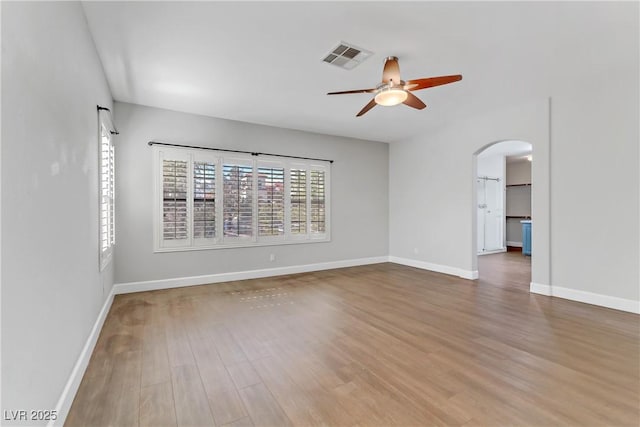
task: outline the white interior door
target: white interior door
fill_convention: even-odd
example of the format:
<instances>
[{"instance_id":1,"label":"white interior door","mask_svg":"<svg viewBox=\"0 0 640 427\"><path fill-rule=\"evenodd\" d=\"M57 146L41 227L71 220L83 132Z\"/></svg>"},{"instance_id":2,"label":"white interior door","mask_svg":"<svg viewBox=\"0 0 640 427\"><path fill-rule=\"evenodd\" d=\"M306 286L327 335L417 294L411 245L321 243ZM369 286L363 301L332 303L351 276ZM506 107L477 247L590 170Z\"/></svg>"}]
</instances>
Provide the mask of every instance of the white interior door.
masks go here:
<instances>
[{"instance_id":1,"label":"white interior door","mask_svg":"<svg viewBox=\"0 0 640 427\"><path fill-rule=\"evenodd\" d=\"M478 205L477 213L477 249L478 253L483 253L485 246L484 238L485 234L485 210L486 206L485 197L485 186L486 180L478 178L476 188L477 186L477 207Z\"/></svg>"},{"instance_id":2,"label":"white interior door","mask_svg":"<svg viewBox=\"0 0 640 427\"><path fill-rule=\"evenodd\" d=\"M477 221L478 243L478 253L482 253L504 249L504 220L503 197L502 182L494 178L477 178L477 184L478 214Z\"/></svg>"},{"instance_id":3,"label":"white interior door","mask_svg":"<svg viewBox=\"0 0 640 427\"><path fill-rule=\"evenodd\" d=\"M484 240L484 247L485 251L491 251L498 250L503 248L503 225L502 192L502 185L500 181L489 179L485 181L485 203L486 205L484 227L485 225Z\"/></svg>"}]
</instances>

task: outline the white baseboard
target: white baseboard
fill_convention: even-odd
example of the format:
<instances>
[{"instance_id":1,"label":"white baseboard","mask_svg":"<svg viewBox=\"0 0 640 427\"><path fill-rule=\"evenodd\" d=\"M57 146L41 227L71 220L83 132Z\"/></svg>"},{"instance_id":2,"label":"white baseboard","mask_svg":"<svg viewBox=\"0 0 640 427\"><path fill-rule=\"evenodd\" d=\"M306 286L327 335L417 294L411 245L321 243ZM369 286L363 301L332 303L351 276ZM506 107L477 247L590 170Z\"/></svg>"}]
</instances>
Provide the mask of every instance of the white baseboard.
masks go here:
<instances>
[{"instance_id":1,"label":"white baseboard","mask_svg":"<svg viewBox=\"0 0 640 427\"><path fill-rule=\"evenodd\" d=\"M640 314L640 301L633 300L616 297L558 286L552 286L530 282L530 292L533 293L556 297L580 302L614 309L633 313Z\"/></svg>"},{"instance_id":2,"label":"white baseboard","mask_svg":"<svg viewBox=\"0 0 640 427\"><path fill-rule=\"evenodd\" d=\"M457 276L465 279L474 280L478 278L478 271L465 270L460 268L436 264L423 261L415 260L393 256L389 256L389 262L400 264L436 272Z\"/></svg>"},{"instance_id":3,"label":"white baseboard","mask_svg":"<svg viewBox=\"0 0 640 427\"><path fill-rule=\"evenodd\" d=\"M516 247L523 247L523 243L521 242L512 241L508 241L506 242L507 246Z\"/></svg>"},{"instance_id":4,"label":"white baseboard","mask_svg":"<svg viewBox=\"0 0 640 427\"><path fill-rule=\"evenodd\" d=\"M536 283L534 282L530 282L530 292L533 293L549 296L551 296L551 287L548 285Z\"/></svg>"},{"instance_id":5,"label":"white baseboard","mask_svg":"<svg viewBox=\"0 0 640 427\"><path fill-rule=\"evenodd\" d=\"M59 399L56 405L57 416L56 420L48 423L48 427L59 426L63 426L79 387L91 357L106 318L114 298L114 292L113 288L107 297L90 333Z\"/></svg>"},{"instance_id":6,"label":"white baseboard","mask_svg":"<svg viewBox=\"0 0 640 427\"><path fill-rule=\"evenodd\" d=\"M157 280L123 283L114 284L114 294L121 294L153 290L165 289L232 281L252 279L325 270L381 263L390 261L387 256L374 257L337 261L293 266L225 273Z\"/></svg>"}]
</instances>

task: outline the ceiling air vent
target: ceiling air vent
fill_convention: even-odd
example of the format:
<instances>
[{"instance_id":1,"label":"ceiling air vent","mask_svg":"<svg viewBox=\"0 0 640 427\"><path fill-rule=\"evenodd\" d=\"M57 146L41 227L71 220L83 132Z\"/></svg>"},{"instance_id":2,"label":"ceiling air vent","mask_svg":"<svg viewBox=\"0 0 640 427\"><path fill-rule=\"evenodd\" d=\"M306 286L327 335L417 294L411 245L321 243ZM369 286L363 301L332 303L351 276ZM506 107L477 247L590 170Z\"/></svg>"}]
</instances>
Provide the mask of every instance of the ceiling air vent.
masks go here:
<instances>
[{"instance_id":1,"label":"ceiling air vent","mask_svg":"<svg viewBox=\"0 0 640 427\"><path fill-rule=\"evenodd\" d=\"M357 47L348 43L340 42L337 47L332 50L323 60L325 62L339 67L345 69L350 70L354 68L372 55L372 52Z\"/></svg>"}]
</instances>

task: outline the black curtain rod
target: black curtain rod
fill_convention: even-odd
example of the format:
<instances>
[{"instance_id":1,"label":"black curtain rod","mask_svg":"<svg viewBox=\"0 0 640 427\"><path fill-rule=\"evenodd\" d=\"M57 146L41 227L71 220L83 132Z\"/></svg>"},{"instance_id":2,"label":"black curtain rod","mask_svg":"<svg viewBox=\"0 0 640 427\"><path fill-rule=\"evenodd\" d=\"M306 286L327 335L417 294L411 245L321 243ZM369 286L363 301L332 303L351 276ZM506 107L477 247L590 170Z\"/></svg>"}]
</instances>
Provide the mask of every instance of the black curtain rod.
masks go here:
<instances>
[{"instance_id":1,"label":"black curtain rod","mask_svg":"<svg viewBox=\"0 0 640 427\"><path fill-rule=\"evenodd\" d=\"M102 110L107 111L108 111L111 116L111 111L109 108L100 106L101 105L97 105L97 108L98 112ZM115 130L115 125L114 126L113 121L111 118L111 123L114 128L114 129L109 131L112 134L119 135L119 133L116 128Z\"/></svg>"},{"instance_id":2,"label":"black curtain rod","mask_svg":"<svg viewBox=\"0 0 640 427\"><path fill-rule=\"evenodd\" d=\"M247 151L216 148L197 146L181 145L177 144L165 143L153 141L149 141L148 144L150 146L157 145L173 147L186 148L207 150L228 152L237 153L250 154L253 156L265 155L269 156L289 158L300 159L304 160L325 161L331 163L335 162L333 160L304 157L286 155L265 153L259 152L253 152Z\"/></svg>"}]
</instances>

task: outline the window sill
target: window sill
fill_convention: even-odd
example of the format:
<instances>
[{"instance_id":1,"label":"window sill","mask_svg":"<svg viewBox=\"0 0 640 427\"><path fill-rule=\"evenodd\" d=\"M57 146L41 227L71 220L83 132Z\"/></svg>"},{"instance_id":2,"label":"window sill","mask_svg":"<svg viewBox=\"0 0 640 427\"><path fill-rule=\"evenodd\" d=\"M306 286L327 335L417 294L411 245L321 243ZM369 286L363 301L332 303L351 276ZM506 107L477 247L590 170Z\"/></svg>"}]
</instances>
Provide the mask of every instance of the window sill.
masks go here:
<instances>
[{"instance_id":1,"label":"window sill","mask_svg":"<svg viewBox=\"0 0 640 427\"><path fill-rule=\"evenodd\" d=\"M326 237L322 238L316 238L300 240L278 241L254 242L244 242L232 243L209 245L184 247L154 248L154 253L179 252L189 251L212 250L224 249L245 248L257 247L280 246L302 244L325 243L331 242L330 237Z\"/></svg>"}]
</instances>

